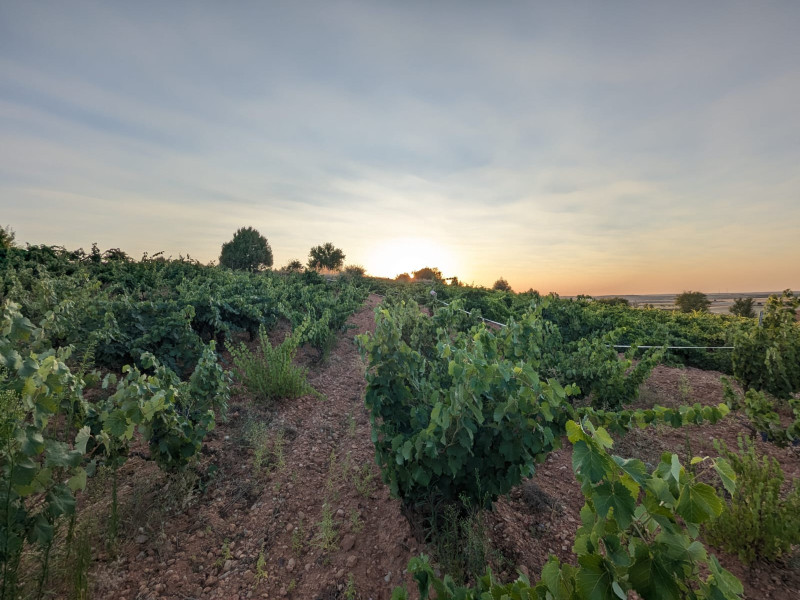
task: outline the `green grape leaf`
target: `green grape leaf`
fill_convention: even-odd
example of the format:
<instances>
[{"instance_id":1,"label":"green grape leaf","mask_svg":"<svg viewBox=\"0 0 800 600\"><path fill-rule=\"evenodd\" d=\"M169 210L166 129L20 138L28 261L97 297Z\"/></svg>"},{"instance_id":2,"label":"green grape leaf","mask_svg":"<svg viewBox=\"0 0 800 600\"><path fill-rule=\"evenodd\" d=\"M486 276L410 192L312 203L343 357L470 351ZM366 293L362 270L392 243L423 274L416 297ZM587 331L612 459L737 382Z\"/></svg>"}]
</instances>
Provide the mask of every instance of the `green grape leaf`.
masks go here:
<instances>
[{"instance_id":1,"label":"green grape leaf","mask_svg":"<svg viewBox=\"0 0 800 600\"><path fill-rule=\"evenodd\" d=\"M614 581L613 572L609 570L602 556L594 554L590 554L578 557L580 568L578 571L576 578L577 587L583 599L588 600L606 600L615 598L616 594L614 593L612 585Z\"/></svg>"},{"instance_id":2,"label":"green grape leaf","mask_svg":"<svg viewBox=\"0 0 800 600\"><path fill-rule=\"evenodd\" d=\"M634 515L635 505L635 500L626 486L620 482L604 482L592 490L592 495L598 515L604 518L608 518L610 509L613 509L613 516L623 531L631 524Z\"/></svg>"},{"instance_id":3,"label":"green grape leaf","mask_svg":"<svg viewBox=\"0 0 800 600\"><path fill-rule=\"evenodd\" d=\"M581 476L587 478L592 483L596 483L602 480L606 477L608 471L612 471L613 465L606 454L598 451L584 440L580 440L574 444L572 457L573 469L577 472L579 471Z\"/></svg>"},{"instance_id":4,"label":"green grape leaf","mask_svg":"<svg viewBox=\"0 0 800 600\"><path fill-rule=\"evenodd\" d=\"M723 503L717 496L713 487L703 483L696 483L694 484L687 484L682 487L676 508L676 512L687 521L687 524L697 524L705 522L721 513L723 509Z\"/></svg>"}]
</instances>

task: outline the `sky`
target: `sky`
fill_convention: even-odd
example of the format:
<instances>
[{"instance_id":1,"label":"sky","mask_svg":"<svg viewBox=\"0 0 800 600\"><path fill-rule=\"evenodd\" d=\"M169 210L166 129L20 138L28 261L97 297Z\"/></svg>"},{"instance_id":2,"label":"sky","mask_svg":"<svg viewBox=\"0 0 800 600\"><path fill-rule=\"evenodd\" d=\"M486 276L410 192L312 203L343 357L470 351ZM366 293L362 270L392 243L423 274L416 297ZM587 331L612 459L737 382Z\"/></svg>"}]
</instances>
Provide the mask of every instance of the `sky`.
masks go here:
<instances>
[{"instance_id":1,"label":"sky","mask_svg":"<svg viewBox=\"0 0 800 600\"><path fill-rule=\"evenodd\" d=\"M277 268L296 258L306 262L310 247L329 241L345 251L347 261L382 277L433 265L463 281L488 286L502 276L517 290L555 291L563 295L782 290L800 285L800 2L394 2L0 1L0 225L12 225L19 243L123 249L136 258L146 251L213 261L238 227L253 226L269 239Z\"/></svg>"}]
</instances>

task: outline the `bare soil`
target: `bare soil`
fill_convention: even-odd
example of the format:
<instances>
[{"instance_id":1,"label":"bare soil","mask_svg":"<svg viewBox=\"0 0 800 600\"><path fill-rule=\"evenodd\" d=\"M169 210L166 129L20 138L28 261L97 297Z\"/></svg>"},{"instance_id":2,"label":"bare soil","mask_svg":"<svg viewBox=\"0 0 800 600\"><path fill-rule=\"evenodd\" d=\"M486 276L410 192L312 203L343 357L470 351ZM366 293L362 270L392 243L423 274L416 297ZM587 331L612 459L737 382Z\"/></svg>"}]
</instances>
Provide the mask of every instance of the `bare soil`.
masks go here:
<instances>
[{"instance_id":1,"label":"bare soil","mask_svg":"<svg viewBox=\"0 0 800 600\"><path fill-rule=\"evenodd\" d=\"M432 549L415 538L399 501L391 498L374 462L368 417L363 403L364 369L353 335L374 330L373 310L381 300L374 295L350 320L327 361L316 363L314 352L301 353L297 360L310 368L309 381L326 399L311 396L266 407L252 401L242 389L235 392L227 419L210 436L195 470L185 475L165 475L149 462L133 457L119 472L121 531L115 544L104 543L110 509L109 485L96 477L94 492L81 499L81 522L93 532L92 598L184 600L206 598L388 599L395 585L412 582L404 570L410 558L421 552L431 555ZM564 439L564 447L550 455L533 476L483 515L495 574L504 579L515 578L520 571L536 579L550 554L574 564L572 546L583 498L572 473L570 445ZM654 466L663 451L677 452L681 456L714 454L713 440L720 439L735 448L737 436L750 434L742 417L729 417L717 425L676 429L661 426L632 432L617 441L615 453L638 457ZM718 373L658 366L643 387L637 406L722 403L722 390ZM714 550L721 562L743 580L747 598L800 599L800 565L797 560L744 568L737 558ZM758 441L758 448L779 460L788 480L800 477L798 448L781 449ZM262 467L255 469L256 451L252 431L266 431Z\"/></svg>"}]
</instances>

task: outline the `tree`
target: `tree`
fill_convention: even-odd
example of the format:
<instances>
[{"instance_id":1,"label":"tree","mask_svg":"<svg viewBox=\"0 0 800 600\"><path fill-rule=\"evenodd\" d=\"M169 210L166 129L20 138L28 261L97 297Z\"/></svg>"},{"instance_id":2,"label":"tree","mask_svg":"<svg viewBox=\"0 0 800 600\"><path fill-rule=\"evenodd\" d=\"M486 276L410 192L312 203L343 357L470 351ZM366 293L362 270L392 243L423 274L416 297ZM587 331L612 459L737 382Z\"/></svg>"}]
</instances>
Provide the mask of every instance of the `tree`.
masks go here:
<instances>
[{"instance_id":1,"label":"tree","mask_svg":"<svg viewBox=\"0 0 800 600\"><path fill-rule=\"evenodd\" d=\"M729 311L733 314L737 316L751 318L755 318L754 299L750 297L742 297L735 299L731 307L729 307Z\"/></svg>"},{"instance_id":2,"label":"tree","mask_svg":"<svg viewBox=\"0 0 800 600\"><path fill-rule=\"evenodd\" d=\"M407 273L402 273L398 275L397 275L395 279L396 281L405 283L409 283L411 280L411 276Z\"/></svg>"},{"instance_id":3,"label":"tree","mask_svg":"<svg viewBox=\"0 0 800 600\"><path fill-rule=\"evenodd\" d=\"M492 287L493 290L504 291L512 291L510 284L503 278L501 277L497 280L496 280Z\"/></svg>"},{"instance_id":4,"label":"tree","mask_svg":"<svg viewBox=\"0 0 800 600\"><path fill-rule=\"evenodd\" d=\"M220 266L236 270L246 270L254 272L271 267L273 263L273 256L271 248L266 238L261 235L258 231L251 227L237 229L232 240L222 245L219 261Z\"/></svg>"},{"instance_id":5,"label":"tree","mask_svg":"<svg viewBox=\"0 0 800 600\"><path fill-rule=\"evenodd\" d=\"M344 262L345 256L344 252L340 249L336 248L332 243L328 242L323 245L313 247L310 251L309 256L308 267L315 270L328 269L333 271L337 271L341 269Z\"/></svg>"},{"instance_id":6,"label":"tree","mask_svg":"<svg viewBox=\"0 0 800 600\"><path fill-rule=\"evenodd\" d=\"M8 225L5 227L0 226L0 248L7 249L13 248L15 245L15 231Z\"/></svg>"},{"instance_id":7,"label":"tree","mask_svg":"<svg viewBox=\"0 0 800 600\"><path fill-rule=\"evenodd\" d=\"M603 298L598 298L594 301L596 302L613 306L630 306L630 303L628 299L623 297L605 297Z\"/></svg>"},{"instance_id":8,"label":"tree","mask_svg":"<svg viewBox=\"0 0 800 600\"><path fill-rule=\"evenodd\" d=\"M432 281L443 281L443 276L441 272L438 268L425 267L411 273L415 281L425 280Z\"/></svg>"},{"instance_id":9,"label":"tree","mask_svg":"<svg viewBox=\"0 0 800 600\"><path fill-rule=\"evenodd\" d=\"M688 313L696 311L699 312L708 312L711 302L704 293L693 291L684 291L684 292L676 296L674 303L681 312Z\"/></svg>"},{"instance_id":10,"label":"tree","mask_svg":"<svg viewBox=\"0 0 800 600\"><path fill-rule=\"evenodd\" d=\"M299 259L292 259L286 266L283 270L288 273L299 273L303 271L303 266Z\"/></svg>"}]
</instances>

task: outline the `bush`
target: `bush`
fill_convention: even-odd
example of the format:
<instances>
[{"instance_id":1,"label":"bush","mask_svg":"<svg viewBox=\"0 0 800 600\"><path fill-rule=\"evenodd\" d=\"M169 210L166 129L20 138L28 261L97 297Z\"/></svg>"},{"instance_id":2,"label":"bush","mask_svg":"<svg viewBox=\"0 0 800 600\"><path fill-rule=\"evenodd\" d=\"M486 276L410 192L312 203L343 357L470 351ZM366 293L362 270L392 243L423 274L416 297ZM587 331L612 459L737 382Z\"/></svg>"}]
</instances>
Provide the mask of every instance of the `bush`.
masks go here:
<instances>
[{"instance_id":1,"label":"bush","mask_svg":"<svg viewBox=\"0 0 800 600\"><path fill-rule=\"evenodd\" d=\"M315 270L328 269L333 271L337 271L341 269L344 262L345 256L344 252L340 249L336 248L332 243L328 242L323 245L313 247L310 251L309 256L308 267Z\"/></svg>"},{"instance_id":2,"label":"bush","mask_svg":"<svg viewBox=\"0 0 800 600\"><path fill-rule=\"evenodd\" d=\"M726 510L708 526L708 538L710 542L738 555L742 561L749 564L757 560L773 560L790 551L793 544L800 543L800 486L795 484L794 489L782 500L781 493L784 476L779 464L774 458L757 454L751 440L745 444L739 437L739 453L729 451L723 442L717 443L717 449L731 464L737 480L736 491L730 499Z\"/></svg>"},{"instance_id":3,"label":"bush","mask_svg":"<svg viewBox=\"0 0 800 600\"><path fill-rule=\"evenodd\" d=\"M755 318L754 302L753 298L748 297L746 298L736 298L730 308L729 306L729 312L737 316L749 318Z\"/></svg>"},{"instance_id":4,"label":"bush","mask_svg":"<svg viewBox=\"0 0 800 600\"><path fill-rule=\"evenodd\" d=\"M674 302L680 311L685 313L698 312L708 312L711 302L703 292L688 291L680 294L676 297Z\"/></svg>"},{"instance_id":5,"label":"bush","mask_svg":"<svg viewBox=\"0 0 800 600\"><path fill-rule=\"evenodd\" d=\"M501 277L493 283L492 289L500 291L513 291L510 285L505 279Z\"/></svg>"},{"instance_id":6,"label":"bush","mask_svg":"<svg viewBox=\"0 0 800 600\"><path fill-rule=\"evenodd\" d=\"M221 266L236 270L245 270L255 272L272 266L273 262L272 250L266 238L261 235L258 231L250 227L238 229L235 233L233 239L222 246L219 262Z\"/></svg>"},{"instance_id":7,"label":"bush","mask_svg":"<svg viewBox=\"0 0 800 600\"><path fill-rule=\"evenodd\" d=\"M395 281L399 282L408 283L411 281L411 276L407 273L402 273L398 275L397 275L395 279Z\"/></svg>"},{"instance_id":8,"label":"bush","mask_svg":"<svg viewBox=\"0 0 800 600\"><path fill-rule=\"evenodd\" d=\"M364 267L360 265L348 265L344 270L345 275L354 278L359 278L364 276L366 271Z\"/></svg>"},{"instance_id":9,"label":"bush","mask_svg":"<svg viewBox=\"0 0 800 600\"><path fill-rule=\"evenodd\" d=\"M298 328L278 346L273 347L269 340L266 330L262 325L259 329L259 350L252 354L242 342L238 348L232 344L226 345L245 386L257 399L266 402L281 398L293 399L310 394L318 395L318 393L306 380L307 370L291 364L305 329L304 325Z\"/></svg>"}]
</instances>

